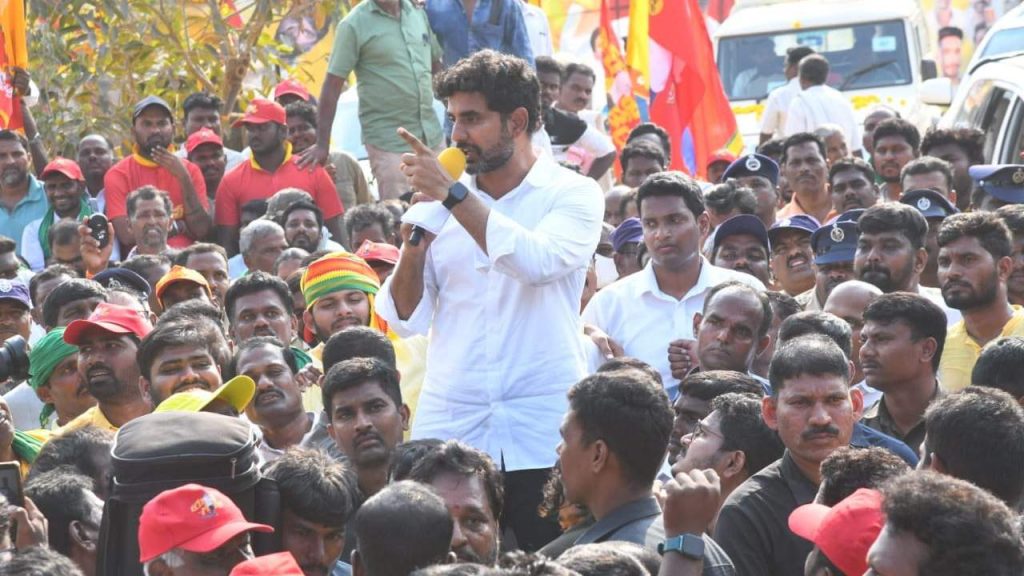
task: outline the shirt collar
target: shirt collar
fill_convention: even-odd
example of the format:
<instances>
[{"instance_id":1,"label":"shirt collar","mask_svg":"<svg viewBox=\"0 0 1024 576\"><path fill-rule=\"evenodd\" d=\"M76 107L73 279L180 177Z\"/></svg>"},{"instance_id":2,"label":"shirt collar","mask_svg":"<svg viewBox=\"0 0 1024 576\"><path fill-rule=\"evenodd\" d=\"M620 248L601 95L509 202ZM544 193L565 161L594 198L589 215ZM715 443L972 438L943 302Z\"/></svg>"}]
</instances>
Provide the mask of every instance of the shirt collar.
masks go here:
<instances>
[{"instance_id":1,"label":"shirt collar","mask_svg":"<svg viewBox=\"0 0 1024 576\"><path fill-rule=\"evenodd\" d=\"M696 282L684 296L677 301L682 302L694 295L702 293L710 286L718 283L716 271L719 269L713 265L702 255L700 255L701 267L699 275ZM643 287L643 291L674 300L677 300L673 297L669 296L660 289L653 269L654 267L653 259L639 272L645 275L645 281Z\"/></svg>"},{"instance_id":2,"label":"shirt collar","mask_svg":"<svg viewBox=\"0 0 1024 576\"><path fill-rule=\"evenodd\" d=\"M818 487L809 479L805 476L796 464L787 448L784 453L780 468L780 474L799 505L809 503L813 501L816 495Z\"/></svg>"},{"instance_id":3,"label":"shirt collar","mask_svg":"<svg viewBox=\"0 0 1024 576\"><path fill-rule=\"evenodd\" d=\"M281 165L282 166L288 162L292 156L292 146L289 141L285 140L283 144L285 149L285 155ZM266 172L268 171L264 169L259 165L254 154L250 156L250 163L252 167L257 170Z\"/></svg>"}]
</instances>

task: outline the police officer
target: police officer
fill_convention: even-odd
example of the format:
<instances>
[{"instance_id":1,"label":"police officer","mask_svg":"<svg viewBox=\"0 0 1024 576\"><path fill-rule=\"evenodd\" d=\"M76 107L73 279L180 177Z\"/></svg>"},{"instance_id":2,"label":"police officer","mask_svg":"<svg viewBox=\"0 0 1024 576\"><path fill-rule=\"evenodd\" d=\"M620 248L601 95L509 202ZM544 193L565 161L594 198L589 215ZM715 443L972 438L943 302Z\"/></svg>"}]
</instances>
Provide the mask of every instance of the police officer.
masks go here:
<instances>
[{"instance_id":1,"label":"police officer","mask_svg":"<svg viewBox=\"0 0 1024 576\"><path fill-rule=\"evenodd\" d=\"M994 211L1000 207L1009 204L1024 203L1024 165L976 165L969 168L969 174L976 184L971 197L971 211Z\"/></svg>"},{"instance_id":2,"label":"police officer","mask_svg":"<svg viewBox=\"0 0 1024 576\"><path fill-rule=\"evenodd\" d=\"M814 287L796 297L797 301L808 311L821 311L832 290L841 283L856 278L853 263L859 232L855 220L844 219L849 213L842 213L836 220L817 229L811 236L811 242L816 270Z\"/></svg>"},{"instance_id":3,"label":"police officer","mask_svg":"<svg viewBox=\"0 0 1024 576\"><path fill-rule=\"evenodd\" d=\"M752 190L757 198L758 206L756 214L768 229L776 220L776 210L779 203L779 198L777 189L779 174L779 166L774 160L767 156L755 153L742 156L730 164L726 169L721 178L723 182L734 178L739 184Z\"/></svg>"},{"instance_id":4,"label":"police officer","mask_svg":"<svg viewBox=\"0 0 1024 576\"><path fill-rule=\"evenodd\" d=\"M924 244L928 254L928 261L920 276L919 283L925 286L939 287L937 276L937 268L938 246L937 242L938 230L944 218L960 211L941 193L932 189L915 189L904 193L899 202L912 206L921 212L928 222L928 233Z\"/></svg>"}]
</instances>

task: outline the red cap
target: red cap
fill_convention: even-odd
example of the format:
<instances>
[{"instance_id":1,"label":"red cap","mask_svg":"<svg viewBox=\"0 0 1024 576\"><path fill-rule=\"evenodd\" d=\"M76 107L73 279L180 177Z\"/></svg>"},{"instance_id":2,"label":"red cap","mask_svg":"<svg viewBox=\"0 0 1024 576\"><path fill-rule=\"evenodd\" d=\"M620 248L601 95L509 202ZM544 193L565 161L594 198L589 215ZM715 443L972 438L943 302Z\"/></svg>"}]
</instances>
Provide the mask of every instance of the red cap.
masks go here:
<instances>
[{"instance_id":1,"label":"red cap","mask_svg":"<svg viewBox=\"0 0 1024 576\"><path fill-rule=\"evenodd\" d=\"M714 163L720 161L730 163L734 162L737 158L735 154L726 149L719 149L712 154L708 160L707 165L709 166Z\"/></svg>"},{"instance_id":2,"label":"red cap","mask_svg":"<svg viewBox=\"0 0 1024 576\"><path fill-rule=\"evenodd\" d=\"M79 345L83 338L84 333L93 328L116 334L132 334L142 340L152 329L150 322L136 310L129 307L101 302L91 314L88 319L72 321L67 327L64 334L64 341L73 345Z\"/></svg>"},{"instance_id":3,"label":"red cap","mask_svg":"<svg viewBox=\"0 0 1024 576\"><path fill-rule=\"evenodd\" d=\"M45 179L47 175L54 173L58 173L62 174L71 180L84 181L84 177L78 164L74 161L66 158L58 157L46 165L41 173L40 178Z\"/></svg>"},{"instance_id":4,"label":"red cap","mask_svg":"<svg viewBox=\"0 0 1024 576\"><path fill-rule=\"evenodd\" d=\"M377 243L367 240L362 243L355 254L368 263L377 262L382 262L394 265L397 264L400 254L399 249L393 245L382 243Z\"/></svg>"},{"instance_id":5,"label":"red cap","mask_svg":"<svg viewBox=\"0 0 1024 576\"><path fill-rule=\"evenodd\" d=\"M223 147L223 142L220 136L211 129L204 127L191 134L186 140L185 147L187 153L192 153L194 149L203 144L211 143Z\"/></svg>"},{"instance_id":6,"label":"red cap","mask_svg":"<svg viewBox=\"0 0 1024 576\"><path fill-rule=\"evenodd\" d=\"M248 560L237 565L231 571L229 576L304 576L304 573L290 552L281 552Z\"/></svg>"},{"instance_id":7,"label":"red cap","mask_svg":"<svg viewBox=\"0 0 1024 576\"><path fill-rule=\"evenodd\" d=\"M845 574L864 574L868 567L866 558L869 550L881 531L884 524L881 493L875 490L861 488L831 508L820 504L808 504L796 508L789 517L788 524L792 532L814 543L829 560Z\"/></svg>"},{"instance_id":8,"label":"red cap","mask_svg":"<svg viewBox=\"0 0 1024 576\"><path fill-rule=\"evenodd\" d=\"M139 523L138 539L140 551L140 562L145 563L173 549L202 553L213 551L238 535L251 530L259 532L274 532L270 526L248 522L238 507L226 496L217 490L196 484L186 485L160 493L144 506Z\"/></svg>"},{"instance_id":9,"label":"red cap","mask_svg":"<svg viewBox=\"0 0 1024 576\"><path fill-rule=\"evenodd\" d=\"M286 125L286 113L284 108L278 103L269 100L257 98L251 101L242 119L238 120L234 124L235 127L245 124L261 124L270 122L277 123L282 125Z\"/></svg>"},{"instance_id":10,"label":"red cap","mask_svg":"<svg viewBox=\"0 0 1024 576\"><path fill-rule=\"evenodd\" d=\"M274 90L274 99L278 100L281 96L291 94L299 97L308 102L311 100L311 95L307 88L295 79L286 79L278 84Z\"/></svg>"}]
</instances>

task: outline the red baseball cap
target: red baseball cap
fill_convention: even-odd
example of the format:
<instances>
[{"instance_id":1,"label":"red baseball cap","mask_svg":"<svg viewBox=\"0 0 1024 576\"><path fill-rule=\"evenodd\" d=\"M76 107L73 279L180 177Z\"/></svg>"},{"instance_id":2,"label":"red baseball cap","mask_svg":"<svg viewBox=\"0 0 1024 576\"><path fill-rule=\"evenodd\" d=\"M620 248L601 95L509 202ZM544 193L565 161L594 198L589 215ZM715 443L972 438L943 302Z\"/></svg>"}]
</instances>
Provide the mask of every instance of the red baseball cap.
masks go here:
<instances>
[{"instance_id":1,"label":"red baseball cap","mask_svg":"<svg viewBox=\"0 0 1024 576\"><path fill-rule=\"evenodd\" d=\"M246 124L262 124L270 122L277 123L282 125L286 125L286 113L284 108L276 102L269 100L258 98L251 101L247 108L244 116L232 125L236 127Z\"/></svg>"},{"instance_id":2,"label":"red baseball cap","mask_svg":"<svg viewBox=\"0 0 1024 576\"><path fill-rule=\"evenodd\" d=\"M272 533L274 529L267 525L247 522L238 506L222 493L214 489L195 484L187 484L180 487L162 492L144 506L140 519L138 537L140 552L140 562L145 563L173 549L202 553L213 551L238 535L248 531Z\"/></svg>"},{"instance_id":3,"label":"red baseball cap","mask_svg":"<svg viewBox=\"0 0 1024 576\"><path fill-rule=\"evenodd\" d=\"M142 340L152 329L150 322L136 310L129 307L101 302L86 320L76 320L70 323L65 330L64 337L65 342L74 345L79 345L83 339L84 333L93 328L116 334L132 334Z\"/></svg>"},{"instance_id":4,"label":"red baseball cap","mask_svg":"<svg viewBox=\"0 0 1024 576\"><path fill-rule=\"evenodd\" d=\"M792 532L814 543L832 563L846 574L864 574L868 567L866 558L869 550L881 531L884 524L881 493L875 490L862 488L832 507L812 503L798 507L789 515L788 524Z\"/></svg>"},{"instance_id":5,"label":"red baseball cap","mask_svg":"<svg viewBox=\"0 0 1024 576\"><path fill-rule=\"evenodd\" d=\"M736 155L726 149L718 149L709 158L707 162L707 167L716 162L726 162L730 164L737 159Z\"/></svg>"},{"instance_id":6,"label":"red baseball cap","mask_svg":"<svg viewBox=\"0 0 1024 576\"><path fill-rule=\"evenodd\" d=\"M299 97L308 102L311 100L311 95L307 88L295 79L286 79L278 84L274 90L274 100L278 100L281 96L291 94Z\"/></svg>"},{"instance_id":7,"label":"red baseball cap","mask_svg":"<svg viewBox=\"0 0 1024 576\"><path fill-rule=\"evenodd\" d=\"M382 262L394 265L397 264L400 254L399 249L393 245L382 243L377 243L367 240L362 243L355 254L368 263L377 262Z\"/></svg>"},{"instance_id":8,"label":"red baseball cap","mask_svg":"<svg viewBox=\"0 0 1024 576\"><path fill-rule=\"evenodd\" d=\"M80 168L77 162L66 158L58 157L46 165L41 173L40 178L45 179L50 173L58 173L63 175L72 180L83 181L85 180Z\"/></svg>"},{"instance_id":9,"label":"red baseball cap","mask_svg":"<svg viewBox=\"0 0 1024 576\"><path fill-rule=\"evenodd\" d=\"M281 552L248 560L237 565L231 571L229 576L304 576L304 573L290 552Z\"/></svg>"},{"instance_id":10,"label":"red baseball cap","mask_svg":"<svg viewBox=\"0 0 1024 576\"><path fill-rule=\"evenodd\" d=\"M185 147L187 153L192 153L194 149L203 144L214 144L223 147L223 142L220 136L212 130L204 127L191 134L186 140Z\"/></svg>"}]
</instances>

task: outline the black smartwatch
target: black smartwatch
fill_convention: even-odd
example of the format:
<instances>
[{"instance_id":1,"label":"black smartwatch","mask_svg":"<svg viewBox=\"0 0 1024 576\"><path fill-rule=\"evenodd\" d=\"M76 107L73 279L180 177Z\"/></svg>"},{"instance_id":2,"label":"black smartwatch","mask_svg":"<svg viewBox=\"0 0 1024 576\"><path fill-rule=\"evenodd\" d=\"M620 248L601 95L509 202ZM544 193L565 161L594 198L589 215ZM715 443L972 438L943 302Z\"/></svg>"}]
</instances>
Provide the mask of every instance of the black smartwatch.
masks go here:
<instances>
[{"instance_id":1,"label":"black smartwatch","mask_svg":"<svg viewBox=\"0 0 1024 576\"><path fill-rule=\"evenodd\" d=\"M663 555L668 552L673 552L678 553L687 558L693 560L702 560L704 555L705 543L702 537L692 534L684 534L667 539L665 542L658 545L658 550L659 554Z\"/></svg>"},{"instance_id":2,"label":"black smartwatch","mask_svg":"<svg viewBox=\"0 0 1024 576\"><path fill-rule=\"evenodd\" d=\"M457 180L448 190L448 195L443 202L442 205L450 211L458 204L466 198L469 192L468 188Z\"/></svg>"}]
</instances>

